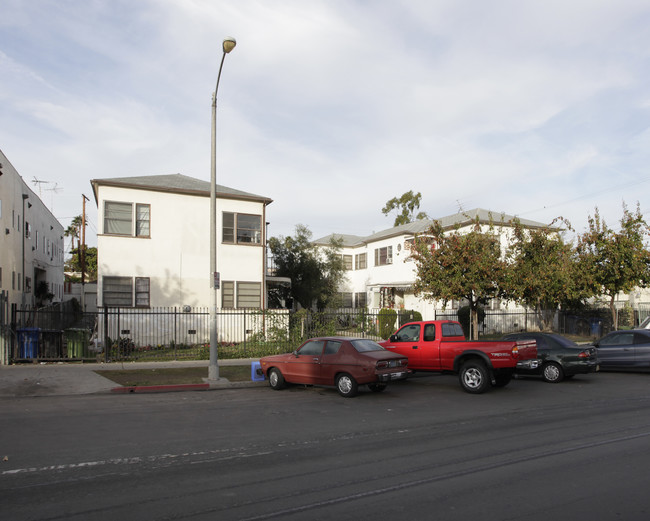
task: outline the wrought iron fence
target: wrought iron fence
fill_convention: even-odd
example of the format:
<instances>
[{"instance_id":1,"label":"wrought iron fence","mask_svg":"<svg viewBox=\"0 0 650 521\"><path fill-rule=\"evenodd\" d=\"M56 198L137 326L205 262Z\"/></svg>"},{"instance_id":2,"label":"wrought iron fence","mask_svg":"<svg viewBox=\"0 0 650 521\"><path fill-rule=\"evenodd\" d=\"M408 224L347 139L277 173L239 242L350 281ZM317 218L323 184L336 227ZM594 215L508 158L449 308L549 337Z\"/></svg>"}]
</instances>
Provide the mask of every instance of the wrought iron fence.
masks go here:
<instances>
[{"instance_id":1,"label":"wrought iron fence","mask_svg":"<svg viewBox=\"0 0 650 521\"><path fill-rule=\"evenodd\" d=\"M49 309L35 310L13 310L11 333L3 336L10 345L6 361L64 360L71 361L95 361L209 359L209 310L205 308L158 308L152 309L104 308L95 313L84 313L72 301ZM400 311L356 309L351 308L318 312L275 310L223 309L217 311L218 352L220 358L255 358L266 355L292 351L308 338L334 335L371 338L377 340L385 338L403 324L420 318L418 313L406 310ZM560 333L591 340L607 333L612 328L609 310L603 309L581 314L555 313L552 329ZM479 337L494 337L511 332L542 329L539 318L532 311L487 311L479 327ZM650 311L649 305L643 309L639 307L633 319L637 325ZM434 318L458 320L457 311L438 312Z\"/></svg>"}]
</instances>

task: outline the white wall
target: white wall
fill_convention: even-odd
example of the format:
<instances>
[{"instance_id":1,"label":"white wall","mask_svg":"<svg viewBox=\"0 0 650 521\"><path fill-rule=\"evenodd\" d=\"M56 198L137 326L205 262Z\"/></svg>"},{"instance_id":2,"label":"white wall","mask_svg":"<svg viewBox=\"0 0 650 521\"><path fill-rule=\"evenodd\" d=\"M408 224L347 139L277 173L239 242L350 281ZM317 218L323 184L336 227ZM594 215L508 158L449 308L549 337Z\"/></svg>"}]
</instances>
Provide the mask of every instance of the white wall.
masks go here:
<instances>
[{"instance_id":1,"label":"white wall","mask_svg":"<svg viewBox=\"0 0 650 521\"><path fill-rule=\"evenodd\" d=\"M2 273L0 288L8 292L10 303L30 305L35 303L34 290L41 279L48 283L50 292L54 294L53 302L59 302L63 299L64 265L64 256L63 227L56 219L34 191L30 189L4 154L0 150L0 162L2 166L0 180L0 266ZM30 237L25 237L25 222L29 223ZM31 279L29 291L24 286L25 277ZM23 200L23 193L28 197Z\"/></svg>"},{"instance_id":2,"label":"white wall","mask_svg":"<svg viewBox=\"0 0 650 521\"><path fill-rule=\"evenodd\" d=\"M103 294L101 276L116 276L149 277L151 285L151 306L210 306L211 299L209 249L210 229L209 225L210 197L203 196L105 186L100 184L98 188L99 214L98 255L99 295ZM264 203L217 198L217 269L223 282L230 280L262 283L264 272L264 239L261 245L225 245L221 243L222 212L231 212L257 214L261 215L264 234ZM103 205L105 200L147 204L151 205L150 224L150 238L108 236L103 234ZM217 297L221 303L221 291Z\"/></svg>"}]
</instances>

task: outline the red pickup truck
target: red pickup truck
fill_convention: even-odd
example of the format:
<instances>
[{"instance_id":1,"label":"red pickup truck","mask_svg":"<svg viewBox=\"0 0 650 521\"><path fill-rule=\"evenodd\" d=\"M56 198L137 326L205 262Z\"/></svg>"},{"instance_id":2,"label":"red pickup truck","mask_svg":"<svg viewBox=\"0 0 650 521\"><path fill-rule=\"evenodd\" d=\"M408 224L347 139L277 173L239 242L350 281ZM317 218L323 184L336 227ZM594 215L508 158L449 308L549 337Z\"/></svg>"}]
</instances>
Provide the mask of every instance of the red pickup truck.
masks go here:
<instances>
[{"instance_id":1,"label":"red pickup truck","mask_svg":"<svg viewBox=\"0 0 650 521\"><path fill-rule=\"evenodd\" d=\"M408 368L413 371L436 372L458 374L461 385L466 392L477 394L487 391L491 386L502 387L508 384L512 377L516 367L535 368L538 363L536 342L528 340L510 341L466 341L460 323L446 320L411 322L404 325L392 335L388 341L379 342L384 348L408 357Z\"/></svg>"}]
</instances>

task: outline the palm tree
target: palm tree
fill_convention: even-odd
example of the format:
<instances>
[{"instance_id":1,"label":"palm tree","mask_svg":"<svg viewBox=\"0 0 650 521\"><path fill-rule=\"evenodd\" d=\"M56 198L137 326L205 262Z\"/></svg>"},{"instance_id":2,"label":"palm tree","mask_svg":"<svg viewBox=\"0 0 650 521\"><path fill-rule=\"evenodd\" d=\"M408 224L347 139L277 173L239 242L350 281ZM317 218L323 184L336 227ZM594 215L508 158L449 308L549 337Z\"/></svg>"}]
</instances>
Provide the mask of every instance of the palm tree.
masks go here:
<instances>
[{"instance_id":1,"label":"palm tree","mask_svg":"<svg viewBox=\"0 0 650 521\"><path fill-rule=\"evenodd\" d=\"M71 223L65 231L63 236L71 237L71 252L75 250L75 239L77 239L77 247L79 247L80 235L80 231L82 224L82 216L77 216L72 219Z\"/></svg>"}]
</instances>

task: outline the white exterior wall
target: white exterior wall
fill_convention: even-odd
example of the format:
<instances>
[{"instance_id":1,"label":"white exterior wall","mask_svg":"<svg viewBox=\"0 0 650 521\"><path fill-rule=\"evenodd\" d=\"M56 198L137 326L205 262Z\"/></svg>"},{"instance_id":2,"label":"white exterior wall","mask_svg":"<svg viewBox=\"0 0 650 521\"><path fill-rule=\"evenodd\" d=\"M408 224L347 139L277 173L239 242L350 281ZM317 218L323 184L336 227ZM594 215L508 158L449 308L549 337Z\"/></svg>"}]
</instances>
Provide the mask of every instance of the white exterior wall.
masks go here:
<instances>
[{"instance_id":1,"label":"white exterior wall","mask_svg":"<svg viewBox=\"0 0 650 521\"><path fill-rule=\"evenodd\" d=\"M44 281L48 283L49 291L55 295L51 302L62 302L64 287L64 252L63 227L39 198L24 181L4 154L0 151L0 162L2 166L0 180L0 267L2 271L0 282L0 290L8 292L9 303L14 304L31 306L35 304L34 292L39 282ZM29 223L29 238L25 233L25 222ZM29 286L24 285L29 278ZM28 197L23 200L23 193Z\"/></svg>"},{"instance_id":2,"label":"white exterior wall","mask_svg":"<svg viewBox=\"0 0 650 521\"><path fill-rule=\"evenodd\" d=\"M210 212L210 198L206 196L107 186L99 184L97 190L100 233L98 235L98 296L102 295L102 276L150 277L150 306L178 306L207 307L211 305L211 285L209 252L210 240L209 216ZM242 281L263 283L264 267L264 237L261 244L256 246L222 244L222 212L247 213L261 215L264 236L265 208L264 203L217 198L217 269L223 281ZM104 201L150 204L150 238L103 235ZM221 293L219 289L217 302L221 303ZM262 288L262 303L266 302Z\"/></svg>"}]
</instances>

